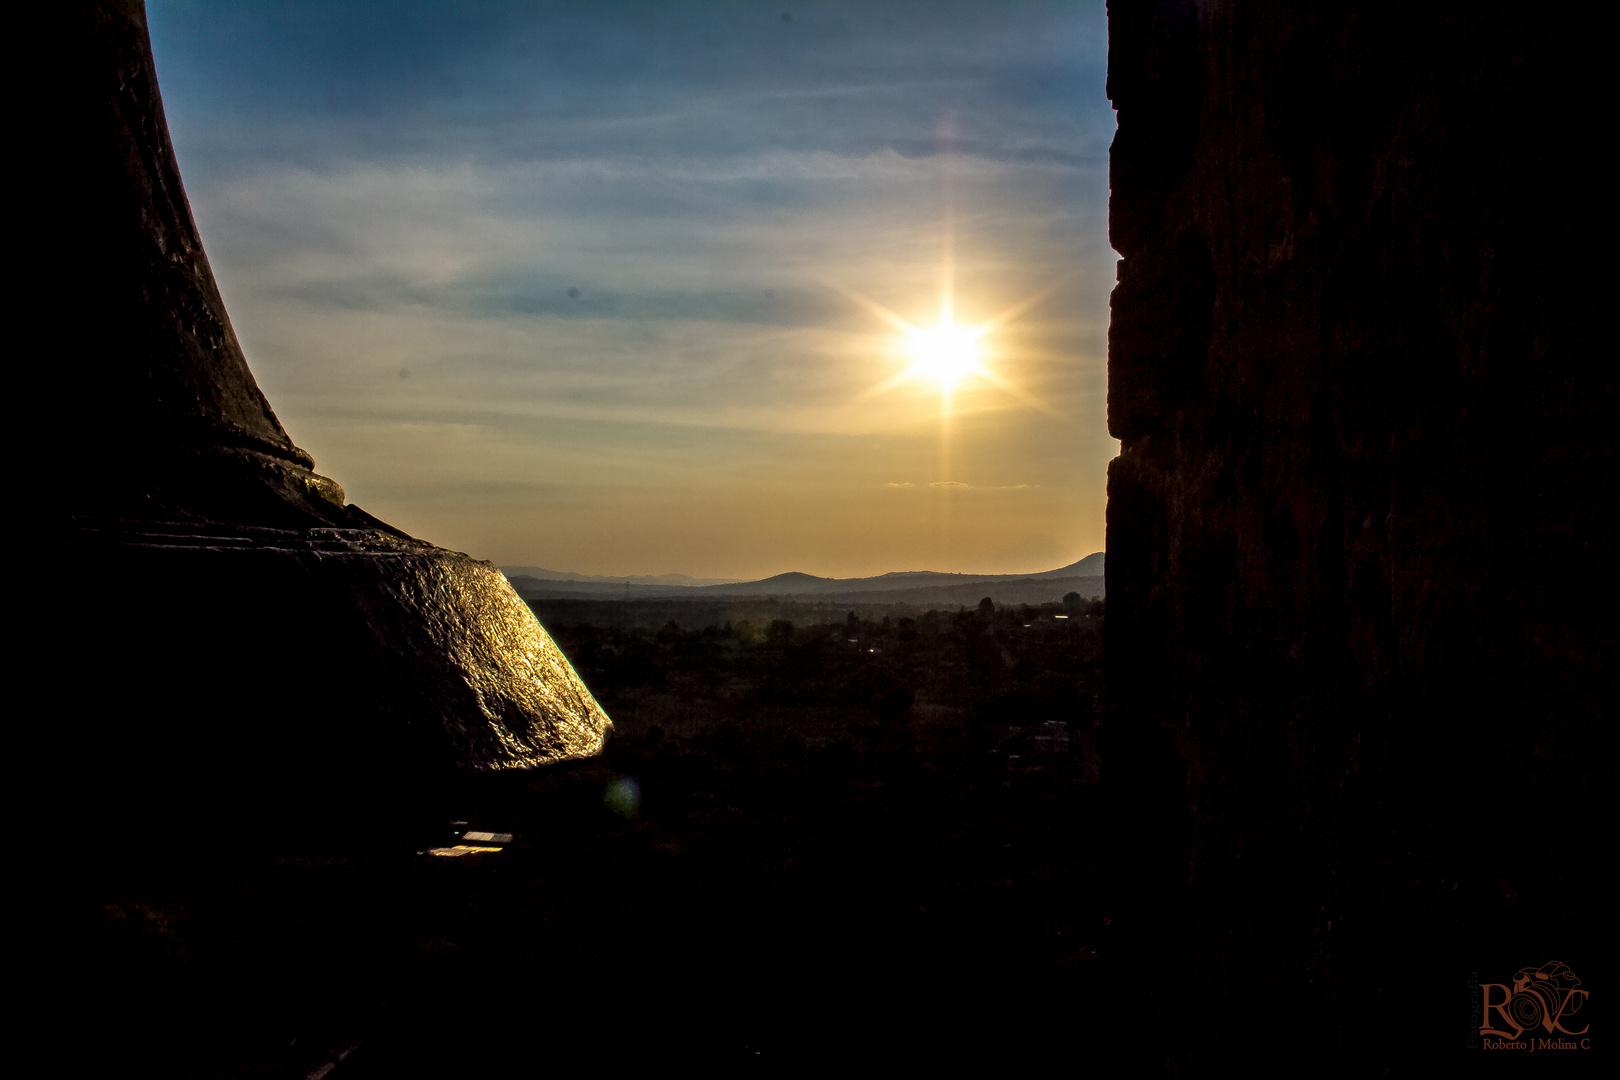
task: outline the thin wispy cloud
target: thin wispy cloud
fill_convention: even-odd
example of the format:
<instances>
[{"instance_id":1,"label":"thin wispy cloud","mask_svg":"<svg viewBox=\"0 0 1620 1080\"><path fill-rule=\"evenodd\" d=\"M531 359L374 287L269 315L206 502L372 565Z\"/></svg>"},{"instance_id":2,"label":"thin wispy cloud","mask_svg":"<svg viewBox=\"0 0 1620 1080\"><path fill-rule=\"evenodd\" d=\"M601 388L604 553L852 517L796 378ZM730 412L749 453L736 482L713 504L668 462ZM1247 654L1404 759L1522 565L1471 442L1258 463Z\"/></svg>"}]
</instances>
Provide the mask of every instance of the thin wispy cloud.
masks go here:
<instances>
[{"instance_id":1,"label":"thin wispy cloud","mask_svg":"<svg viewBox=\"0 0 1620 1080\"><path fill-rule=\"evenodd\" d=\"M976 485L958 481L933 481L928 486L939 489L950 489L984 491L1007 491L1030 490L1040 486L1025 483L1006 485Z\"/></svg>"}]
</instances>

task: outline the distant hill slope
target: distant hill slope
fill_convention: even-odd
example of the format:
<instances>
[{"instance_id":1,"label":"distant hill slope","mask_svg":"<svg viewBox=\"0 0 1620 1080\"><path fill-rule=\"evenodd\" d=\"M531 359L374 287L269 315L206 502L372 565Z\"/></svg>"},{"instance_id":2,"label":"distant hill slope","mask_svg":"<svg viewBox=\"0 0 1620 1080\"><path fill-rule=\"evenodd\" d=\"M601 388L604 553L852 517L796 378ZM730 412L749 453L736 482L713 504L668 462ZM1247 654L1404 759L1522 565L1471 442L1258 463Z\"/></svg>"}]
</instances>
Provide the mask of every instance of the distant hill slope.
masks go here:
<instances>
[{"instance_id":1,"label":"distant hill slope","mask_svg":"<svg viewBox=\"0 0 1620 1080\"><path fill-rule=\"evenodd\" d=\"M696 587L735 583L737 579L723 578L700 579L681 574L643 575L632 575L624 577L579 574L570 572L561 572L533 566L511 566L498 568L510 579L521 577L538 580L610 584L622 587L626 582L639 585L654 585L684 587Z\"/></svg>"},{"instance_id":2,"label":"distant hill slope","mask_svg":"<svg viewBox=\"0 0 1620 1080\"><path fill-rule=\"evenodd\" d=\"M868 578L832 579L791 572L752 582L682 583L670 580L682 575L640 576L608 578L579 575L541 577L525 572L539 568L502 567L520 596L538 599L637 599L641 598L700 599L773 597L784 599L852 600L945 605L972 604L987 595L1000 603L1038 603L1059 599L1070 590L1088 597L1103 595L1104 553L1095 553L1070 566L1030 575L970 575L926 571L896 572Z\"/></svg>"}]
</instances>

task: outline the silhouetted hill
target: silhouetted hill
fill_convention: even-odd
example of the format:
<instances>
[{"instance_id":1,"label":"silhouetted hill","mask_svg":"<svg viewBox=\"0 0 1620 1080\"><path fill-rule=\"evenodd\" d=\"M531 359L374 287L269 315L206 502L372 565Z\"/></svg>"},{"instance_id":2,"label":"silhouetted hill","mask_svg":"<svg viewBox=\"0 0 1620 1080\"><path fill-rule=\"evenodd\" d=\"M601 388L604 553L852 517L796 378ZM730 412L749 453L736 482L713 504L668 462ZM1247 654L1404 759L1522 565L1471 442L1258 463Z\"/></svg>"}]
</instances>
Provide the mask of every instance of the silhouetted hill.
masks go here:
<instances>
[{"instance_id":1,"label":"silhouetted hill","mask_svg":"<svg viewBox=\"0 0 1620 1080\"><path fill-rule=\"evenodd\" d=\"M520 595L533 599L640 599L644 598L699 599L774 597L781 599L810 598L829 601L850 600L948 606L971 605L987 595L1000 603L1038 603L1057 600L1070 590L1088 597L1104 595L1103 573L1104 553L1096 553L1068 566L1031 575L979 575L925 571L894 572L869 578L831 579L792 571L756 581L709 584L678 584L668 580L679 576L607 578L579 575L545 578L525 572L539 568L523 567L502 568Z\"/></svg>"},{"instance_id":2,"label":"silhouetted hill","mask_svg":"<svg viewBox=\"0 0 1620 1080\"><path fill-rule=\"evenodd\" d=\"M612 584L622 587L626 582L642 585L655 585L689 587L732 583L737 579L721 578L694 578L688 575L671 573L656 575L632 575L621 577L555 571L535 566L513 566L499 568L508 578L525 577L539 580Z\"/></svg>"}]
</instances>

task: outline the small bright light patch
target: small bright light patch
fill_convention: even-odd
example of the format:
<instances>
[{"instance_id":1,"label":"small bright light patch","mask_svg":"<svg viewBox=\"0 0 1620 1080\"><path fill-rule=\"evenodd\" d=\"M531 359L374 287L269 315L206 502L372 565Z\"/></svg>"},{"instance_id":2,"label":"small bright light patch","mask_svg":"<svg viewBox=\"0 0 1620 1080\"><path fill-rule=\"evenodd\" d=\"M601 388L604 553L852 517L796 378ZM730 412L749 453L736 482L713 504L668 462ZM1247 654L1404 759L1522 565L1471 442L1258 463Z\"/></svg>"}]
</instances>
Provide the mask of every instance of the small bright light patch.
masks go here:
<instances>
[{"instance_id":1,"label":"small bright light patch","mask_svg":"<svg viewBox=\"0 0 1620 1080\"><path fill-rule=\"evenodd\" d=\"M906 382L925 381L936 383L939 390L942 448L947 434L946 420L954 411L952 403L958 384L985 384L1001 390L1027 405L1058 417L1057 413L1020 389L995 369L993 361L1005 358L1005 349L994 349L987 359L979 342L1049 294L1056 286L1056 282L986 321L968 327L955 324L949 258L935 327L922 327L861 294L834 284L833 287L864 307L903 335L905 351L911 355L911 363L866 391L860 401L884 393Z\"/></svg>"},{"instance_id":2,"label":"small bright light patch","mask_svg":"<svg viewBox=\"0 0 1620 1080\"><path fill-rule=\"evenodd\" d=\"M969 329L949 324L917 331L912 337L911 345L915 369L947 385L953 384L971 373L978 365L978 335Z\"/></svg>"}]
</instances>

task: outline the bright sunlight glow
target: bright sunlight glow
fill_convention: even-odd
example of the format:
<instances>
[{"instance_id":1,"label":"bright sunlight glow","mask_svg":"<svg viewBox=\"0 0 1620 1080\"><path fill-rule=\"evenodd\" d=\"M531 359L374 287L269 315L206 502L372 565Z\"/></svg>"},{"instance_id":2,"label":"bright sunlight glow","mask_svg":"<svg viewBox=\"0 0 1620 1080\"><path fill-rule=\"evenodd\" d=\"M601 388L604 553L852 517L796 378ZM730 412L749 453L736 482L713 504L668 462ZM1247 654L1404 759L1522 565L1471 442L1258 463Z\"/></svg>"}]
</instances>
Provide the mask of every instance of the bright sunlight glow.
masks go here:
<instances>
[{"instance_id":1,"label":"bright sunlight glow","mask_svg":"<svg viewBox=\"0 0 1620 1080\"><path fill-rule=\"evenodd\" d=\"M914 374L939 381L942 389L948 390L979 367L978 332L948 322L933 328L916 330L910 335Z\"/></svg>"},{"instance_id":2,"label":"bright sunlight glow","mask_svg":"<svg viewBox=\"0 0 1620 1080\"><path fill-rule=\"evenodd\" d=\"M1057 413L994 370L981 348L980 341L1041 301L1061 283L1061 278L977 326L959 326L954 320L952 262L947 258L937 326L921 327L869 298L836 282L824 279L825 284L848 297L900 332L911 357L910 365L869 389L857 400L864 400L887 392L908 381L934 382L939 390L941 423L945 423L952 411L952 399L957 386L972 381L987 383L1030 407L1057 417Z\"/></svg>"}]
</instances>

